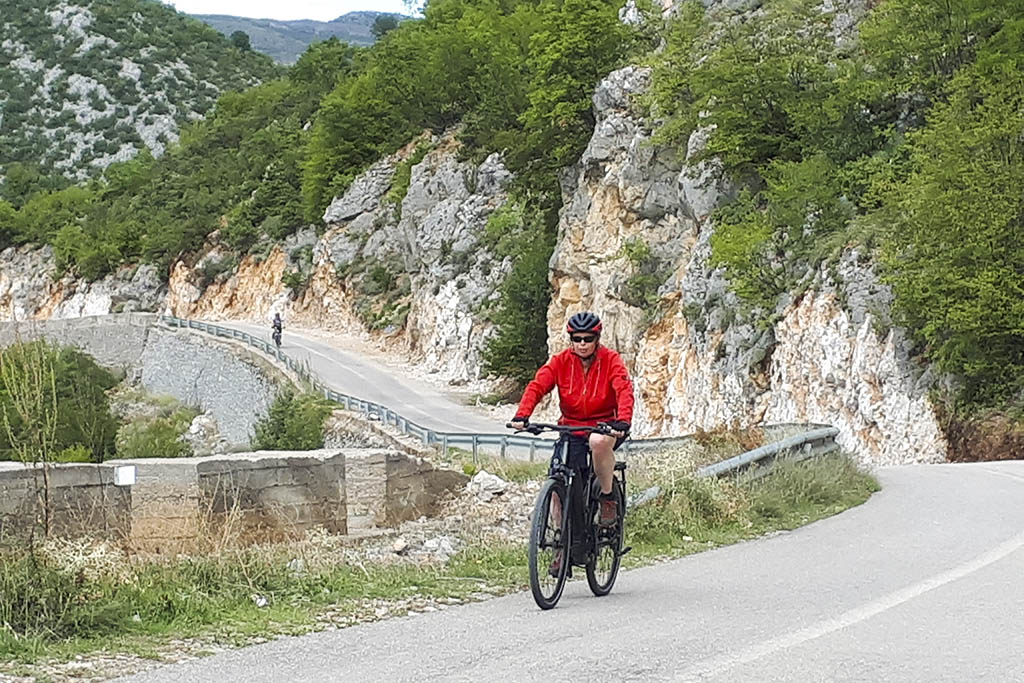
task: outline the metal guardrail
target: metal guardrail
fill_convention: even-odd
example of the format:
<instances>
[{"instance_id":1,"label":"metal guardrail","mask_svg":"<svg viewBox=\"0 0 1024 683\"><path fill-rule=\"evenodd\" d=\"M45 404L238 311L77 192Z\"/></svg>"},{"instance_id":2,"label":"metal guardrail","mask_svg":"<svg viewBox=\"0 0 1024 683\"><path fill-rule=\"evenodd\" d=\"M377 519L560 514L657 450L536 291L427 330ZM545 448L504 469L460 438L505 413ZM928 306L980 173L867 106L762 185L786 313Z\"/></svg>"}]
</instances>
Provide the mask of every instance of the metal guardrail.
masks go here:
<instances>
[{"instance_id":1,"label":"metal guardrail","mask_svg":"<svg viewBox=\"0 0 1024 683\"><path fill-rule=\"evenodd\" d=\"M833 427L827 427L810 431L759 447L723 461L699 469L695 475L699 477L712 477L739 473L756 467L763 468L773 462L780 454L786 454L789 461L797 461L836 451L839 447L834 441L840 430ZM751 473L756 475L757 471Z\"/></svg>"},{"instance_id":2,"label":"metal guardrail","mask_svg":"<svg viewBox=\"0 0 1024 683\"><path fill-rule=\"evenodd\" d=\"M161 315L159 320L171 327L197 330L216 336L244 342L277 359L324 397L341 405L347 410L362 412L367 418L395 427L404 434L420 439L425 446L439 446L445 453L452 447L463 447L472 452L474 463L478 462L480 448L485 447L496 447L501 458L505 459L510 448L528 449L530 462L534 461L538 448L543 452L552 447L552 440L518 435L436 431L409 420L384 405L339 392L326 386L312 371L310 367L291 358L272 343L248 333L204 322ZM761 425L766 428L798 428L817 427L817 429L774 442L697 471L697 477L717 476L744 471L754 465L762 465L772 462L781 452L798 451L794 458L801 459L831 452L837 449L834 438L839 430L825 424L789 424ZM627 440L620 449L625 455L672 446L692 440L694 435L677 437L660 437Z\"/></svg>"}]
</instances>

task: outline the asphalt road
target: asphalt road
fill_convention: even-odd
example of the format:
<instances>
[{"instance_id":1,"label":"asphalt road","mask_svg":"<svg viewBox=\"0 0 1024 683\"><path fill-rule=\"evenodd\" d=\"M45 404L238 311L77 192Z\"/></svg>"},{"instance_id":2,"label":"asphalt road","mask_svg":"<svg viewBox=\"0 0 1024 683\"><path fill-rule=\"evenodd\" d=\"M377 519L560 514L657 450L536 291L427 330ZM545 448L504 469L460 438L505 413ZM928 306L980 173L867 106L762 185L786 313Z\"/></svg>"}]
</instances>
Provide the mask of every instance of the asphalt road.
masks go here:
<instances>
[{"instance_id":1,"label":"asphalt road","mask_svg":"<svg viewBox=\"0 0 1024 683\"><path fill-rule=\"evenodd\" d=\"M527 593L416 616L290 638L156 670L127 679L140 683L192 681L549 681L581 678L631 681L798 682L822 681L1007 682L1024 680L1024 461L983 464L918 466L881 470L883 490L862 506L798 530L690 556L680 560L623 573L610 597L592 598L584 581L571 583L556 610L540 612Z\"/></svg>"},{"instance_id":2,"label":"asphalt road","mask_svg":"<svg viewBox=\"0 0 1024 683\"><path fill-rule=\"evenodd\" d=\"M426 382L402 375L396 366L389 366L370 357L351 352L304 335L285 326L282 351L297 361L309 363L313 371L329 386L345 394L384 405L420 425L434 430L449 432L512 433L505 428L505 421L490 418L468 406L457 402ZM237 321L218 321L214 324L243 331L270 341L270 327Z\"/></svg>"}]
</instances>

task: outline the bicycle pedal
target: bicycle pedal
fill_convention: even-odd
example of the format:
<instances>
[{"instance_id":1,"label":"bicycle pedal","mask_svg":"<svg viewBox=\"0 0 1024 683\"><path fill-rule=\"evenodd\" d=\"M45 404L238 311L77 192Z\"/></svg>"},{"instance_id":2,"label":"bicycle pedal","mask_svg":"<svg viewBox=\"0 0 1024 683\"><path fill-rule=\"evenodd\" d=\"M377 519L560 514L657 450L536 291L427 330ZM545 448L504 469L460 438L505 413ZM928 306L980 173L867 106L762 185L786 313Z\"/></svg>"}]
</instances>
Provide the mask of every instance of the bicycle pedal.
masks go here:
<instances>
[{"instance_id":1,"label":"bicycle pedal","mask_svg":"<svg viewBox=\"0 0 1024 683\"><path fill-rule=\"evenodd\" d=\"M632 550L632 546L627 546L618 553L620 557L628 553Z\"/></svg>"}]
</instances>

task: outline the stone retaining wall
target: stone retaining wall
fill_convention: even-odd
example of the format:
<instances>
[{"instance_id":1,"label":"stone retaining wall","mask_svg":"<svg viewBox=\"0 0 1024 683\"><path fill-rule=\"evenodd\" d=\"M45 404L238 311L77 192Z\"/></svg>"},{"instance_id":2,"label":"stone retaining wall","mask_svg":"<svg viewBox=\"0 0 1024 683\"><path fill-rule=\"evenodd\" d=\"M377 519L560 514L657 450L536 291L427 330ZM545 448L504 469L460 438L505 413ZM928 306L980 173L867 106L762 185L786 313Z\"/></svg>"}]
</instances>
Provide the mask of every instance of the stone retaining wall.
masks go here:
<instances>
[{"instance_id":1,"label":"stone retaining wall","mask_svg":"<svg viewBox=\"0 0 1024 683\"><path fill-rule=\"evenodd\" d=\"M303 452L259 452L198 458L115 460L98 465L59 464L50 468L51 533L66 537L92 536L120 541L137 550L170 553L201 549L225 542L283 540L317 527L333 533L365 532L434 513L445 496L462 488L469 479L460 472L437 470L426 460L392 450L378 449L327 449ZM40 534L43 507L39 472L10 462L0 464L0 539L25 538L34 532ZM136 482L130 486L114 486L114 468L128 465L136 467Z\"/></svg>"},{"instance_id":2,"label":"stone retaining wall","mask_svg":"<svg viewBox=\"0 0 1024 683\"><path fill-rule=\"evenodd\" d=\"M49 487L43 487L44 473L41 467L27 468L20 463L0 462L0 539L40 537L45 533L46 520L45 510L49 509L49 527L53 535L69 537L86 536L110 540L125 538L131 527L131 490L113 485L113 467L105 465L77 464L64 464L51 467L45 474ZM43 493L48 490L48 504Z\"/></svg>"},{"instance_id":3,"label":"stone retaining wall","mask_svg":"<svg viewBox=\"0 0 1024 683\"><path fill-rule=\"evenodd\" d=\"M154 326L150 333L147 345L139 360L141 384L151 393L168 395L188 405L196 406L213 417L220 433L233 450L247 448L254 425L268 412L280 385L288 383L282 374L254 351L234 343L218 340L208 335Z\"/></svg>"},{"instance_id":4,"label":"stone retaining wall","mask_svg":"<svg viewBox=\"0 0 1024 683\"><path fill-rule=\"evenodd\" d=\"M126 371L138 367L150 329L157 321L156 314L129 313L123 314L52 320L11 322L0 324L0 348L22 341L30 341L44 338L59 345L75 347L92 356L98 364L108 368Z\"/></svg>"}]
</instances>

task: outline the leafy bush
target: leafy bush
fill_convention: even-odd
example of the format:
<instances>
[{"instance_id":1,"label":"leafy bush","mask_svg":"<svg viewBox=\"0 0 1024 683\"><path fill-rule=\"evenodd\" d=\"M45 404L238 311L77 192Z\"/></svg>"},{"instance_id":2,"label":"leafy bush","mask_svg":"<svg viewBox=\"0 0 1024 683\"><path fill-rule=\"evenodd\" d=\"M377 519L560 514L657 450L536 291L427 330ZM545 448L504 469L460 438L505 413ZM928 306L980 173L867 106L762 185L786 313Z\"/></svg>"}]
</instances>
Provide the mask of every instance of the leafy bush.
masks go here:
<instances>
[{"instance_id":1,"label":"leafy bush","mask_svg":"<svg viewBox=\"0 0 1024 683\"><path fill-rule=\"evenodd\" d=\"M282 273L281 280L282 284L291 289L293 297L298 296L305 288L308 284L310 277L310 273L305 273L301 270L290 270Z\"/></svg>"},{"instance_id":2,"label":"leafy bush","mask_svg":"<svg viewBox=\"0 0 1024 683\"><path fill-rule=\"evenodd\" d=\"M512 269L500 287L501 297L491 317L497 327L497 334L489 339L483 352L484 367L487 371L506 376L521 382L528 381L547 359L547 308L550 301L550 286L548 280L548 264L553 248L554 239L547 233L539 217L534 216L532 220L517 230L519 251L513 255Z\"/></svg>"},{"instance_id":3,"label":"leafy bush","mask_svg":"<svg viewBox=\"0 0 1024 683\"><path fill-rule=\"evenodd\" d=\"M1016 69L1001 69L992 76L973 70L954 79L950 101L936 106L928 116L928 125L912 139L912 170L906 183L894 189L892 210L883 212L882 219L889 223L887 257L900 319L908 324L939 368L962 377L962 401L983 407L1015 403L1024 408L1024 197L1024 151L1019 143L1024 120L1024 79Z\"/></svg>"},{"instance_id":4,"label":"leafy bush","mask_svg":"<svg viewBox=\"0 0 1024 683\"><path fill-rule=\"evenodd\" d=\"M625 302L636 307L651 311L658 302L658 290L664 281L665 275L661 271L660 264L647 243L639 238L634 238L623 244L620 253L629 263L632 271L623 288L622 297Z\"/></svg>"},{"instance_id":5,"label":"leafy bush","mask_svg":"<svg viewBox=\"0 0 1024 683\"><path fill-rule=\"evenodd\" d=\"M193 455L192 447L182 437L197 414L194 409L178 409L171 414L137 421L122 426L118 432L116 442L117 454L119 458L166 458L189 457Z\"/></svg>"},{"instance_id":6,"label":"leafy bush","mask_svg":"<svg viewBox=\"0 0 1024 683\"><path fill-rule=\"evenodd\" d=\"M69 348L61 348L40 341L16 344L0 350L0 459L26 458L32 461L55 460L63 452L69 457L79 457L84 448L94 462L99 462L113 452L117 424L111 412L106 392L117 383L117 379L82 352Z\"/></svg>"},{"instance_id":7,"label":"leafy bush","mask_svg":"<svg viewBox=\"0 0 1024 683\"><path fill-rule=\"evenodd\" d=\"M652 117L664 120L654 137L685 154L692 131L702 126L709 137L695 160L715 159L742 191L714 214L711 266L723 267L735 292L768 323L782 294L795 289L852 242L882 255L899 319L919 343L918 351L959 380L958 401L964 410L1024 407L1024 311L1021 307L1022 244L1019 137L1024 86L1019 74L1024 3L971 0L964 2L893 0L875 6L861 25L856 50L833 41L831 14L820 12L814 1L766 5L758 21L719 23L698 1L685 2L668 29L665 48L652 58L653 82L647 101Z\"/></svg>"},{"instance_id":8,"label":"leafy bush","mask_svg":"<svg viewBox=\"0 0 1024 683\"><path fill-rule=\"evenodd\" d=\"M252 441L253 448L263 450L308 450L320 448L324 445L323 425L325 419L335 407L334 403L314 394L303 394L296 397L290 390L279 394L271 406L266 416L256 424Z\"/></svg>"},{"instance_id":9,"label":"leafy bush","mask_svg":"<svg viewBox=\"0 0 1024 683\"><path fill-rule=\"evenodd\" d=\"M204 261L200 268L200 289L204 289L216 281L218 277L226 273L234 272L238 264L238 260L236 256L232 254L227 254L217 258L209 258Z\"/></svg>"}]
</instances>

